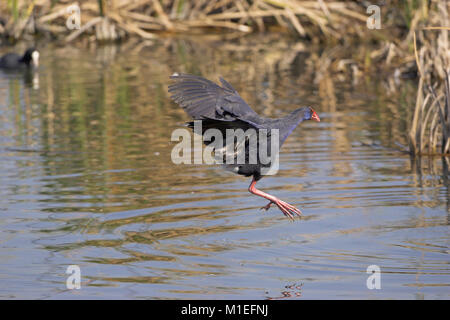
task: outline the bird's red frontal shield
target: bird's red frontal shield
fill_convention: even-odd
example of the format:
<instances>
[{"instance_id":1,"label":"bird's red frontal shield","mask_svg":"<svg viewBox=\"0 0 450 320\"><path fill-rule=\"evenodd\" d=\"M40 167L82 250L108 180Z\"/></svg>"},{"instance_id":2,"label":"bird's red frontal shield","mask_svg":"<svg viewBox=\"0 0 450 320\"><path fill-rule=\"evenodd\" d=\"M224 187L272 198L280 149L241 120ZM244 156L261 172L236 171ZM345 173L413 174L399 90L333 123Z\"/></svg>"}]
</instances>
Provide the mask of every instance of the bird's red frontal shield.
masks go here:
<instances>
[{"instance_id":1,"label":"bird's red frontal shield","mask_svg":"<svg viewBox=\"0 0 450 320\"><path fill-rule=\"evenodd\" d=\"M314 110L313 113L311 117L311 119L316 121L319 122L320 122L320 119L318 115Z\"/></svg>"}]
</instances>

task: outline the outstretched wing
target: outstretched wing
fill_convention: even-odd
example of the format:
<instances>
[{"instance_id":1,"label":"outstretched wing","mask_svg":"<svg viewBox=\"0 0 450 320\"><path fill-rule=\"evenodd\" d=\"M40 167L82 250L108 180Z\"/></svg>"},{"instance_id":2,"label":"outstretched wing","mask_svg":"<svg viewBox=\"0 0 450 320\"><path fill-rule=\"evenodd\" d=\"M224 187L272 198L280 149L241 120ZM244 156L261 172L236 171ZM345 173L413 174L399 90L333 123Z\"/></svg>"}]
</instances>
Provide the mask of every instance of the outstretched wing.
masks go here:
<instances>
[{"instance_id":1,"label":"outstretched wing","mask_svg":"<svg viewBox=\"0 0 450 320\"><path fill-rule=\"evenodd\" d=\"M227 82L222 77L220 80L223 86L222 87L211 81L199 76L175 73L170 78L176 81L169 86L169 91L172 95L171 98L178 104L194 119L200 119L205 118L221 120L227 120L240 119L244 121L248 119L253 119L258 117L255 111L241 98L236 90Z\"/></svg>"}]
</instances>

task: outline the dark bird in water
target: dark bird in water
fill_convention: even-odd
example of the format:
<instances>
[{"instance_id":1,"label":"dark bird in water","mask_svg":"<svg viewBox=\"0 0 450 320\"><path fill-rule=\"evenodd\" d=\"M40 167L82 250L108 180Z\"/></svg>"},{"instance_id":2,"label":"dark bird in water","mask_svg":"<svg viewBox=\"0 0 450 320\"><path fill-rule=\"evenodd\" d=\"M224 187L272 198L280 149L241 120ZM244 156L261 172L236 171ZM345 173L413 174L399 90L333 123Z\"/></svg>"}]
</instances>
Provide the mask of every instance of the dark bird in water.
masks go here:
<instances>
[{"instance_id":1,"label":"dark bird in water","mask_svg":"<svg viewBox=\"0 0 450 320\"><path fill-rule=\"evenodd\" d=\"M231 164L227 162L226 167L236 173L245 176L252 176L253 178L248 190L251 193L271 201L261 209L268 210L273 203L282 211L285 216L292 218L296 215L301 216L301 211L295 207L271 195L255 188L255 183L263 177L265 170L273 164L273 156L279 156L270 153L272 146L278 142L278 149L302 120L311 120L320 121L319 116L311 107L298 108L285 117L277 119L265 118L261 117L241 98L236 90L224 79L220 78L222 86L199 76L175 73L170 78L176 82L169 86L169 91L172 99L184 109L186 113L195 120L201 120L203 135L209 129L216 129L225 135L229 133L228 129L241 129L246 132L250 129L251 133L245 136L245 143L241 143L240 147L236 148L236 139L232 141L233 145L232 149L223 148L222 150L230 150L232 158L236 160L240 155L244 155L245 162L241 163L236 161ZM265 163L257 151L256 162L251 162L252 141L256 141L253 145L253 149L267 148L267 153L272 161ZM204 139L204 143L208 145L214 142ZM278 139L273 140L272 135L276 136L274 129L278 135ZM190 122L187 126L194 128L194 122ZM266 131L266 135L259 134Z\"/></svg>"},{"instance_id":2,"label":"dark bird in water","mask_svg":"<svg viewBox=\"0 0 450 320\"><path fill-rule=\"evenodd\" d=\"M25 53L21 56L15 53L10 53L6 54L0 58L0 68L11 70L17 69L17 70L29 67L31 66L36 67L39 65L39 52L34 48L30 48L25 51Z\"/></svg>"}]
</instances>

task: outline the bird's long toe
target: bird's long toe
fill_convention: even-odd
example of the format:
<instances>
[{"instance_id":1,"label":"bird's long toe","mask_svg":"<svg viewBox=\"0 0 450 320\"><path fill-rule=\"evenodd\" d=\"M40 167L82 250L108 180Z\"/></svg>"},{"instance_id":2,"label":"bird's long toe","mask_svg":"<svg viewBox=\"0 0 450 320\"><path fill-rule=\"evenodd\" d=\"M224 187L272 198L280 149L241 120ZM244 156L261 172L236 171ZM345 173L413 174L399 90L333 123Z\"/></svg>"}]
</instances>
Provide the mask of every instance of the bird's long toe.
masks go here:
<instances>
[{"instance_id":1,"label":"bird's long toe","mask_svg":"<svg viewBox=\"0 0 450 320\"><path fill-rule=\"evenodd\" d=\"M294 219L294 215L301 216L301 211L295 207L281 200L277 200L279 201L275 203L283 213L286 216L292 219Z\"/></svg>"}]
</instances>

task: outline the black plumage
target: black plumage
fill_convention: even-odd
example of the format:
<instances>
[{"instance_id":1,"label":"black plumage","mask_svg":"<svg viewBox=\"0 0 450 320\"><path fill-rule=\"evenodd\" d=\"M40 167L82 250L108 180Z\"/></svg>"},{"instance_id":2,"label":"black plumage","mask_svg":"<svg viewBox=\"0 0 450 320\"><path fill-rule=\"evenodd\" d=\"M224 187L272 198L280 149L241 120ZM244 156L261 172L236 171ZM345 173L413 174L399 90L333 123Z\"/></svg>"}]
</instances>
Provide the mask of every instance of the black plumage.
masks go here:
<instances>
[{"instance_id":1,"label":"black plumage","mask_svg":"<svg viewBox=\"0 0 450 320\"><path fill-rule=\"evenodd\" d=\"M6 54L0 58L0 68L12 70L13 69L21 69L32 66L37 66L39 59L39 55L38 51L34 48L28 48L22 56L15 53L10 53Z\"/></svg>"}]
</instances>

